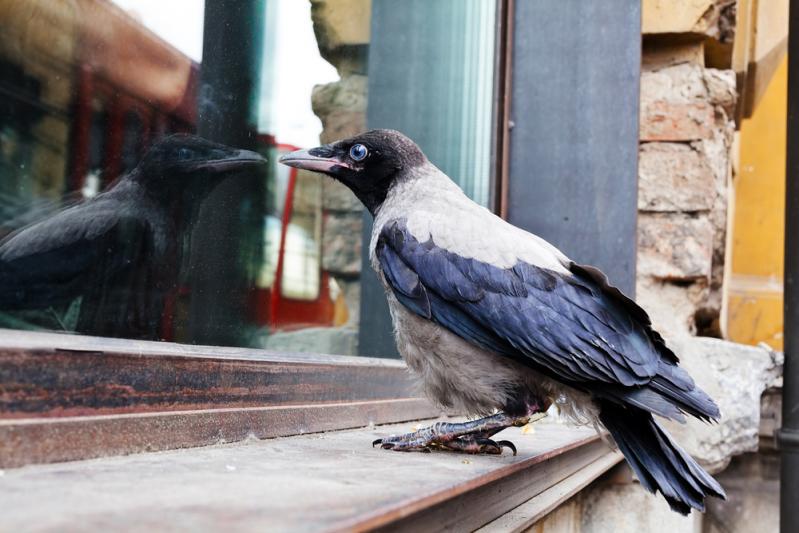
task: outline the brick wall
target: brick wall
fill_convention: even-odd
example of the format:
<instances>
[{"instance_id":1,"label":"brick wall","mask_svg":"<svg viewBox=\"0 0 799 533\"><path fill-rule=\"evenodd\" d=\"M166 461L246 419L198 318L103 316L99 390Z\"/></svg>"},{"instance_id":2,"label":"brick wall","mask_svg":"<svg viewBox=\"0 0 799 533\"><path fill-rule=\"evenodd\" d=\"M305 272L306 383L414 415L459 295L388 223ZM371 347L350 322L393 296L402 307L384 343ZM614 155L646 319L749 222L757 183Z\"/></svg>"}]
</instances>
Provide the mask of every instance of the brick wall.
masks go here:
<instances>
[{"instance_id":1,"label":"brick wall","mask_svg":"<svg viewBox=\"0 0 799 533\"><path fill-rule=\"evenodd\" d=\"M731 177L731 155L734 130L735 78L733 71L705 68L701 44L645 46L641 79L638 247L637 299L649 310L657 327L670 334L689 333L718 334L718 317L720 311L726 229L728 188Z\"/></svg>"}]
</instances>

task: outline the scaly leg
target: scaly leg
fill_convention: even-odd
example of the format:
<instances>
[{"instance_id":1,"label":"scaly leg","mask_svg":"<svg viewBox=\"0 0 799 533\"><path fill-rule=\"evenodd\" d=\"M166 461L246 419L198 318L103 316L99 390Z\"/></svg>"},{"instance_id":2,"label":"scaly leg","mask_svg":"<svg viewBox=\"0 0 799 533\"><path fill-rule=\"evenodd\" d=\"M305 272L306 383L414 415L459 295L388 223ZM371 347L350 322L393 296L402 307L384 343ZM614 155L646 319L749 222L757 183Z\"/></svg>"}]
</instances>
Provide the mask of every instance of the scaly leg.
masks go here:
<instances>
[{"instance_id":1,"label":"scaly leg","mask_svg":"<svg viewBox=\"0 0 799 533\"><path fill-rule=\"evenodd\" d=\"M515 456L517 448L509 441L494 442L490 437L502 430L513 426L520 427L529 423L531 417L541 410L533 410L525 416L512 416L502 412L480 419L457 423L439 422L435 424L404 435L392 436L375 440L373 446L380 444L381 448L397 451L430 451L434 449L443 449L474 454L482 453L491 454L501 454L503 446L509 448Z\"/></svg>"}]
</instances>

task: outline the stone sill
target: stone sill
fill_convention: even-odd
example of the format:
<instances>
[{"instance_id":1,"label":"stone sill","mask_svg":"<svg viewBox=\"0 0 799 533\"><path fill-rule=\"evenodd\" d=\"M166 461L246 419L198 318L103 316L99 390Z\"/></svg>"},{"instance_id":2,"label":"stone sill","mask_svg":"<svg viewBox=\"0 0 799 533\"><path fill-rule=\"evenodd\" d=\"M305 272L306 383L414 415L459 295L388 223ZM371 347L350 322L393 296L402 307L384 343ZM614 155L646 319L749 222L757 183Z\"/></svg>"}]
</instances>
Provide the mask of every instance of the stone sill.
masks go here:
<instances>
[{"instance_id":1,"label":"stone sill","mask_svg":"<svg viewBox=\"0 0 799 533\"><path fill-rule=\"evenodd\" d=\"M502 432L502 438L512 440L520 450L517 456L469 456L445 452L401 453L372 448L370 442L379 436L411 430L410 424L261 440L252 439L234 444L17 468L0 473L1 531L186 530L254 531L294 531L379 530L403 531L456 530L512 531L525 529L621 460L621 456L600 439L592 428L571 428L547 419L534 424L531 431L514 428Z\"/></svg>"}]
</instances>

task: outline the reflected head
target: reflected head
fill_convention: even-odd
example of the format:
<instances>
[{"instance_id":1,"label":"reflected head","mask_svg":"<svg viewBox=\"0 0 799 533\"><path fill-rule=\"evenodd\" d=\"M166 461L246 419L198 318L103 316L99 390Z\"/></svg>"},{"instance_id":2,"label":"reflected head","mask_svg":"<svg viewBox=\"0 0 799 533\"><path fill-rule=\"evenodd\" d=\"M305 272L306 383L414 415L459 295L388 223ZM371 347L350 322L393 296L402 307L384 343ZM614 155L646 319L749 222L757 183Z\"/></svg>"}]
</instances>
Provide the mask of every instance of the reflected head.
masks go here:
<instances>
[{"instance_id":1,"label":"reflected head","mask_svg":"<svg viewBox=\"0 0 799 533\"><path fill-rule=\"evenodd\" d=\"M174 134L161 139L152 146L143 158L137 168L140 179L150 180L197 173L210 174L221 174L253 165L265 163L265 159L255 152L233 148L217 143L212 142L197 136L185 134Z\"/></svg>"}]
</instances>

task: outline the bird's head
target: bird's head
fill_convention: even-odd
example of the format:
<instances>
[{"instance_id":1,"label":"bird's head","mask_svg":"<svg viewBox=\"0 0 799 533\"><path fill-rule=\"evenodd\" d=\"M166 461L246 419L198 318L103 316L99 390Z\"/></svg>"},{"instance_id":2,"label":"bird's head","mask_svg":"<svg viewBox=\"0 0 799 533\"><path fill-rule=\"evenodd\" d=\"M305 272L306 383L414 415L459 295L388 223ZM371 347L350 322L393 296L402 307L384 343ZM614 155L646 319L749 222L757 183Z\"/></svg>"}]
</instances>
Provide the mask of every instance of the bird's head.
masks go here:
<instances>
[{"instance_id":1,"label":"bird's head","mask_svg":"<svg viewBox=\"0 0 799 533\"><path fill-rule=\"evenodd\" d=\"M420 148L411 140L400 132L392 130L379 129L368 131L350 138L307 150L300 150L281 156L280 162L289 166L323 173L341 182L349 188L374 215L392 187L406 175L408 171L425 164L427 160Z\"/></svg>"},{"instance_id":2,"label":"bird's head","mask_svg":"<svg viewBox=\"0 0 799 533\"><path fill-rule=\"evenodd\" d=\"M197 136L185 134L174 134L161 139L152 145L135 170L133 176L147 187L160 194L178 193L186 189L208 190L230 173L265 163L265 159L255 152L238 149L212 142Z\"/></svg>"}]
</instances>

